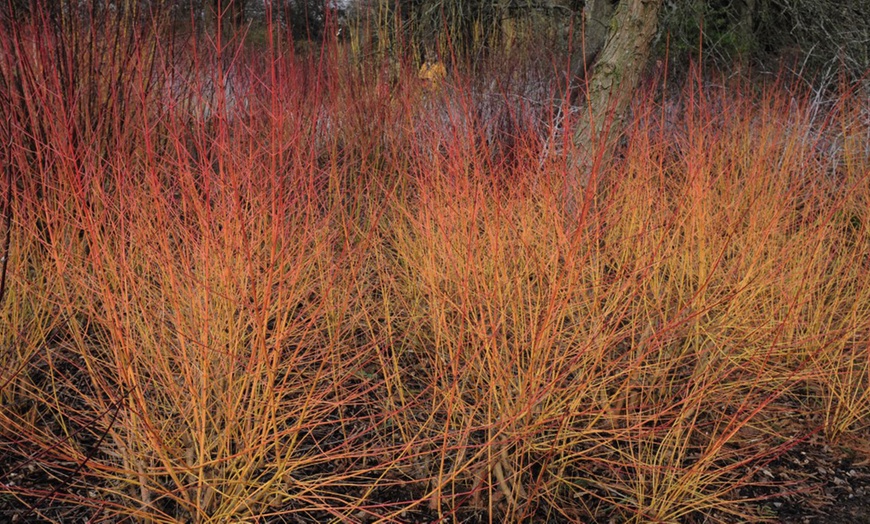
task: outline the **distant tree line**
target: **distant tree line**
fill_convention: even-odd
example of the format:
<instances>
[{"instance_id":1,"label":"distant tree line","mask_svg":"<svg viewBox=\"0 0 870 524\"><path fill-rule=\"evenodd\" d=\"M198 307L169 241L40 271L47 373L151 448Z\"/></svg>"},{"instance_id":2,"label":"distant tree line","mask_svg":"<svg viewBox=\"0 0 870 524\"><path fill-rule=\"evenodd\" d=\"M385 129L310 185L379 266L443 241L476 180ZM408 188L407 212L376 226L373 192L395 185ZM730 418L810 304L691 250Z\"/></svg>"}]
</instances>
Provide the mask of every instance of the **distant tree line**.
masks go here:
<instances>
[{"instance_id":1,"label":"distant tree line","mask_svg":"<svg viewBox=\"0 0 870 524\"><path fill-rule=\"evenodd\" d=\"M169 22L177 27L192 24L196 30L213 29L215 22L219 18L225 31L242 30L248 23L264 25L267 14L271 12L274 21L293 38L317 40L323 38L330 8L323 0L9 0L0 4L0 16L6 22L23 19L37 12L48 17L54 23L61 25L65 17L74 17L79 21L85 21L109 13L118 16L123 16L144 22L150 21L156 16L167 17ZM332 6L333 11L341 11L336 6Z\"/></svg>"},{"instance_id":2,"label":"distant tree line","mask_svg":"<svg viewBox=\"0 0 870 524\"><path fill-rule=\"evenodd\" d=\"M397 41L412 46L420 54L442 54L448 51L454 56L479 57L501 44L507 38L523 38L516 30L519 22L533 18L565 33L567 27L580 28L588 0L7 0L0 4L0 13L6 21L24 18L38 5L59 25L69 16L84 18L108 11L139 20L145 20L159 12L177 26L194 23L198 30L211 30L219 17L225 31L238 30L250 24L263 26L268 12L279 28L290 38L297 40L319 40L328 35L328 23L365 26L381 39L393 39L385 47L398 50ZM702 54L707 59L728 67L735 62L768 61L790 55L806 73L831 71L843 67L857 76L864 74L870 65L870 0L668 0L662 4L654 51L661 54L667 45L671 56ZM599 2L604 10L616 8L617 0ZM602 28L587 24L585 31L594 32Z\"/></svg>"}]
</instances>

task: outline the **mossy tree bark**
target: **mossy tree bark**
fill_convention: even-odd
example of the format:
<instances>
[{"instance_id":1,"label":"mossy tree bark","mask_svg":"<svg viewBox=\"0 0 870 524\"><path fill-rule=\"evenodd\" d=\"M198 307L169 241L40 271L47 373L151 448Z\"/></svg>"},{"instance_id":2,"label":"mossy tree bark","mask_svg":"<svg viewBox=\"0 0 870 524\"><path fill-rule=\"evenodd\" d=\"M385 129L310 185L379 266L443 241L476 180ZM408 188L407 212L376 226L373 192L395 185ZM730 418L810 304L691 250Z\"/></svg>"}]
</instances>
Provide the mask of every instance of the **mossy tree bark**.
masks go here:
<instances>
[{"instance_id":1,"label":"mossy tree bark","mask_svg":"<svg viewBox=\"0 0 870 524\"><path fill-rule=\"evenodd\" d=\"M585 78L589 72L587 68L591 67L607 40L610 29L610 24L614 11L615 5L613 0L587 0L583 12L583 38L582 61L574 65L574 76L580 78Z\"/></svg>"},{"instance_id":2,"label":"mossy tree bark","mask_svg":"<svg viewBox=\"0 0 870 524\"><path fill-rule=\"evenodd\" d=\"M573 139L577 153L567 174L566 186L566 211L571 219L579 224L584 220L597 184L597 176L601 166L610 161L622 130L623 120L650 54L651 43L656 33L659 12L663 0L620 0L610 16L604 41L589 70L585 103ZM588 0L584 12L588 31L601 24L600 16L607 13L607 0ZM587 37L587 45L595 44L591 32Z\"/></svg>"}]
</instances>

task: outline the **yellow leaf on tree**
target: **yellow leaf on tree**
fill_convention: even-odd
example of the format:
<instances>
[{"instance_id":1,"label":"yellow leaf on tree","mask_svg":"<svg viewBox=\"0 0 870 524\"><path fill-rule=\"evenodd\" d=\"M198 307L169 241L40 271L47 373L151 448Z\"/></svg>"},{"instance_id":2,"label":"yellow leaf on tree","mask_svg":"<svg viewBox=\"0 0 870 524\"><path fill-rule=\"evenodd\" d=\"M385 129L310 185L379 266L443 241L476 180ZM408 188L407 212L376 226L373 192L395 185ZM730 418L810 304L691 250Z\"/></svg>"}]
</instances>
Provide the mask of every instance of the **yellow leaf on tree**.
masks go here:
<instances>
[{"instance_id":1,"label":"yellow leaf on tree","mask_svg":"<svg viewBox=\"0 0 870 524\"><path fill-rule=\"evenodd\" d=\"M437 84L444 78L446 77L446 69L442 62L430 62L426 61L421 67L418 73L418 78Z\"/></svg>"}]
</instances>

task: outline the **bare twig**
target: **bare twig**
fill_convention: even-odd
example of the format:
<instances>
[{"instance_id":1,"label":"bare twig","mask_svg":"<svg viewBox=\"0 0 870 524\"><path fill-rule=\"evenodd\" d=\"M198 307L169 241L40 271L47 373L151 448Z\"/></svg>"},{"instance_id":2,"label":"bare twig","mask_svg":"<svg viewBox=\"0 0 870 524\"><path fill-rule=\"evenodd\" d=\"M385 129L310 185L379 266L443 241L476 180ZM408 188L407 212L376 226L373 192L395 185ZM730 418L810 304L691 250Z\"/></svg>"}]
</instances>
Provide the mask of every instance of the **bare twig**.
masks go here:
<instances>
[{"instance_id":1,"label":"bare twig","mask_svg":"<svg viewBox=\"0 0 870 524\"><path fill-rule=\"evenodd\" d=\"M11 230L13 210L12 201L12 167L10 162L6 167L7 181L6 194L4 200L5 234L3 245L0 273L0 304L2 304L5 297L6 281L11 239Z\"/></svg>"}]
</instances>

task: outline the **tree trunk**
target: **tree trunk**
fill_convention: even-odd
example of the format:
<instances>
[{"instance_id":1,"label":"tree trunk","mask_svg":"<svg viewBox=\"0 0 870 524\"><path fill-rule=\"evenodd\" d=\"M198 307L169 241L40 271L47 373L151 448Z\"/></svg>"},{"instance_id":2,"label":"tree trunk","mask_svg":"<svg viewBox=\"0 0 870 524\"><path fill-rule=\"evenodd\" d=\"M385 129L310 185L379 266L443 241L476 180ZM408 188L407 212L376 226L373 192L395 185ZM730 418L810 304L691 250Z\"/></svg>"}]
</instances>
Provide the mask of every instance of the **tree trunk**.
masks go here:
<instances>
[{"instance_id":1,"label":"tree trunk","mask_svg":"<svg viewBox=\"0 0 870 524\"><path fill-rule=\"evenodd\" d=\"M567 174L566 186L566 211L571 219L580 224L584 219L595 190L597 173L611 158L621 133L624 117L649 57L651 44L656 32L658 16L663 0L621 0L608 20L606 38L592 65L587 85L586 101L573 138L577 153ZM602 22L595 19L606 13L605 0L589 0L584 11L588 31ZM593 43L587 36L587 45Z\"/></svg>"},{"instance_id":2,"label":"tree trunk","mask_svg":"<svg viewBox=\"0 0 870 524\"><path fill-rule=\"evenodd\" d=\"M740 12L740 19L737 30L737 38L739 42L743 42L742 47L739 49L740 53L739 60L741 64L746 63L753 52L755 52L757 43L755 38L754 21L755 14L757 10L756 0L744 0Z\"/></svg>"},{"instance_id":3,"label":"tree trunk","mask_svg":"<svg viewBox=\"0 0 870 524\"><path fill-rule=\"evenodd\" d=\"M610 0L587 0L583 13L583 37L582 62L574 64L573 75L578 78L585 78L589 71L587 69L593 65L596 58L606 43L614 10L614 3Z\"/></svg>"}]
</instances>

